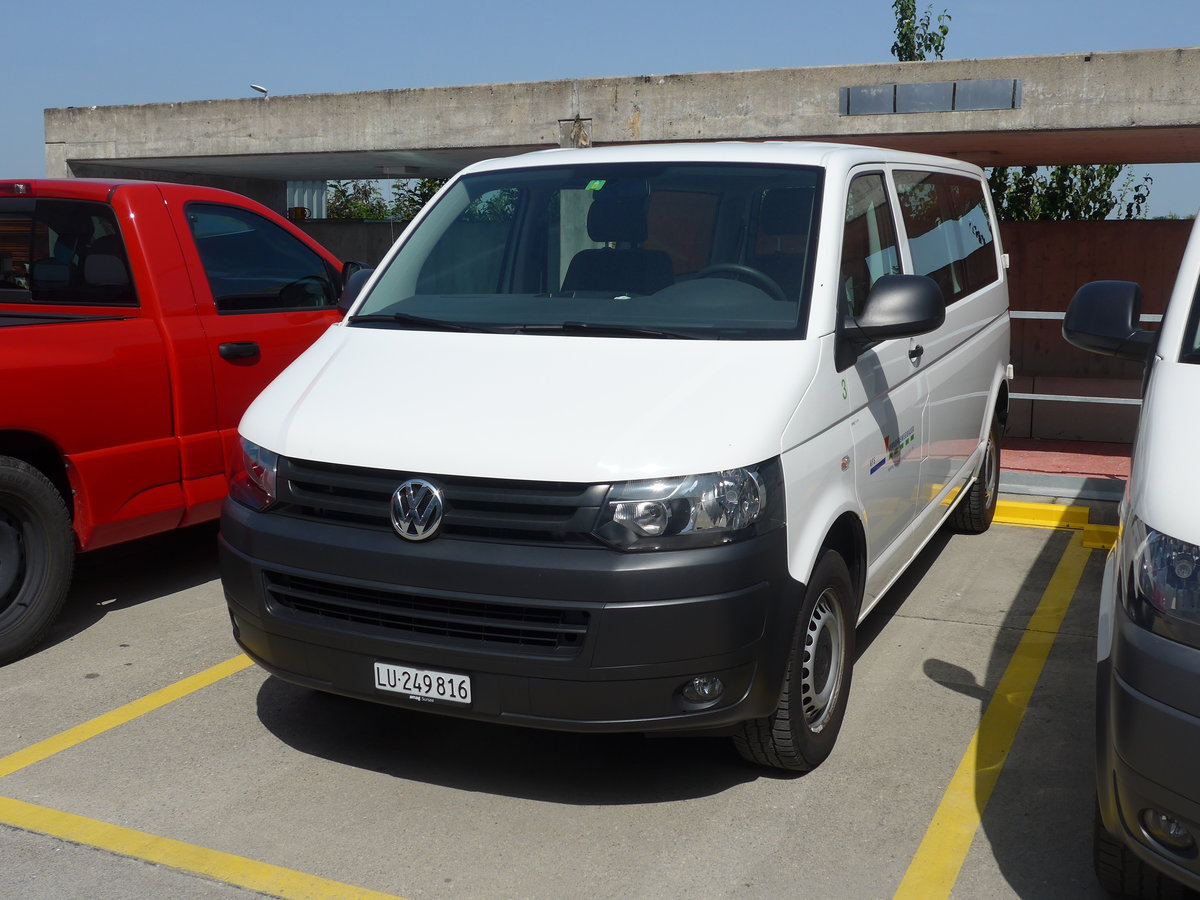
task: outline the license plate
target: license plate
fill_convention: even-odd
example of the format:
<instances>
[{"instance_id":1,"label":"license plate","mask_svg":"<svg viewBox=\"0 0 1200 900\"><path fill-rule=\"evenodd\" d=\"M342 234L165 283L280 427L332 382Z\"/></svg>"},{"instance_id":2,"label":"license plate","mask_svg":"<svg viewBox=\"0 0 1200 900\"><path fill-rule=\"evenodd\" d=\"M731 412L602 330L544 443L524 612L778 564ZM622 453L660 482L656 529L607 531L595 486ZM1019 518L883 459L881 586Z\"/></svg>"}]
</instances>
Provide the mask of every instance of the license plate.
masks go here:
<instances>
[{"instance_id":1,"label":"license plate","mask_svg":"<svg viewBox=\"0 0 1200 900\"><path fill-rule=\"evenodd\" d=\"M380 690L404 694L413 699L429 702L447 702L466 705L471 704L471 684L469 676L464 675L376 662L374 666L375 687Z\"/></svg>"}]
</instances>

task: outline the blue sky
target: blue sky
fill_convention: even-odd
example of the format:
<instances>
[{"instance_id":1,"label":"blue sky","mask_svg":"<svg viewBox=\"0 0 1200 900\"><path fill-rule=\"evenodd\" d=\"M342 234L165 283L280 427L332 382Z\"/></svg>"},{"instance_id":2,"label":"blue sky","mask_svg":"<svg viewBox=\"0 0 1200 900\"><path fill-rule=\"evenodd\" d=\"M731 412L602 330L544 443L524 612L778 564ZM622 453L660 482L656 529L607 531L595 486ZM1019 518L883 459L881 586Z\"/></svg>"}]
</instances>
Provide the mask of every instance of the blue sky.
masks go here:
<instances>
[{"instance_id":1,"label":"blue sky","mask_svg":"<svg viewBox=\"0 0 1200 900\"><path fill-rule=\"evenodd\" d=\"M664 2L617 0L594 3L534 0L519 4L465 0L443 4L346 0L336 3L272 0L212 0L195 4L112 0L99 4L67 0L51 5L5 0L3 7L4 52L0 59L0 178L44 175L42 109L49 107L132 104L251 96L250 82L267 86L273 95L586 77L888 62L895 24L890 0L761 0ZM998 57L1200 45L1200 3L1195 0L1002 0L951 0L932 5L952 15L945 58ZM1154 175L1150 214L1192 214L1200 204L1200 165L1134 168Z\"/></svg>"}]
</instances>

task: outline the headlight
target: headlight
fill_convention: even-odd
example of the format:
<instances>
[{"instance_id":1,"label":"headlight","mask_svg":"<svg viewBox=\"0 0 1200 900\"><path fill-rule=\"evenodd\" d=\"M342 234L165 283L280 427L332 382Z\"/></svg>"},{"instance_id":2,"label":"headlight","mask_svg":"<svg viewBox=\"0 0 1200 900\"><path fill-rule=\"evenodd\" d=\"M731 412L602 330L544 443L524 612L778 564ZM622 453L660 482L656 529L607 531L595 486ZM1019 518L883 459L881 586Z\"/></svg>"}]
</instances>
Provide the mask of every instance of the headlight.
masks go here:
<instances>
[{"instance_id":1,"label":"headlight","mask_svg":"<svg viewBox=\"0 0 1200 900\"><path fill-rule=\"evenodd\" d=\"M234 473L230 485L230 497L246 506L259 511L267 509L275 500L278 463L278 455L242 438L242 470Z\"/></svg>"},{"instance_id":2,"label":"headlight","mask_svg":"<svg viewBox=\"0 0 1200 900\"><path fill-rule=\"evenodd\" d=\"M782 524L782 484L778 458L765 463L712 473L618 483L611 488L600 513L594 534L610 545L621 550L657 550L722 544L751 537Z\"/></svg>"},{"instance_id":3,"label":"headlight","mask_svg":"<svg viewBox=\"0 0 1200 900\"><path fill-rule=\"evenodd\" d=\"M1192 644L1196 643L1194 636L1184 636L1177 633L1179 624L1188 629L1200 626L1200 546L1180 540L1152 529L1136 518L1131 518L1122 537L1132 551L1130 577L1136 597L1148 607L1147 612L1162 619L1166 636Z\"/></svg>"}]
</instances>

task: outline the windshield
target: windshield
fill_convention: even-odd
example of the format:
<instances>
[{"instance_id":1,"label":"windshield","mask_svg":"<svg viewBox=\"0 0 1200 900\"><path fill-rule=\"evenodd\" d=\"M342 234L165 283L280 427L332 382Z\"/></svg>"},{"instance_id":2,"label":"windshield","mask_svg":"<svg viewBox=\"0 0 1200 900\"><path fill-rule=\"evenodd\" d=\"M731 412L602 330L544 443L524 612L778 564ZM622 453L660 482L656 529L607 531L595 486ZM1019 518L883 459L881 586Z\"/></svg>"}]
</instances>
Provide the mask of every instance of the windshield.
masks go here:
<instances>
[{"instance_id":1,"label":"windshield","mask_svg":"<svg viewBox=\"0 0 1200 900\"><path fill-rule=\"evenodd\" d=\"M1187 327L1181 350L1180 361L1184 363L1195 364L1200 364L1200 283L1197 283L1193 296Z\"/></svg>"},{"instance_id":2,"label":"windshield","mask_svg":"<svg viewBox=\"0 0 1200 900\"><path fill-rule=\"evenodd\" d=\"M812 272L822 171L811 167L734 164L634 164L627 163L514 169L465 176L443 195L396 255L350 323L364 326L711 339L771 339L803 337Z\"/></svg>"}]
</instances>

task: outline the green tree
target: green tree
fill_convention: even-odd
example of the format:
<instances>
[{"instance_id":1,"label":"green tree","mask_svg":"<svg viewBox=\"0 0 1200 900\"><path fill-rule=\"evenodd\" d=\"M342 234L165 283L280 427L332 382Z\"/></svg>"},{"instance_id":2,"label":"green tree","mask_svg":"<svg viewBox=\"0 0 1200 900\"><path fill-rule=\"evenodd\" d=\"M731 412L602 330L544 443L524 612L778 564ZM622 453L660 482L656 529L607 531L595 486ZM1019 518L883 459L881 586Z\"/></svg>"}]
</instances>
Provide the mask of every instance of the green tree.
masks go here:
<instances>
[{"instance_id":1,"label":"green tree","mask_svg":"<svg viewBox=\"0 0 1200 900\"><path fill-rule=\"evenodd\" d=\"M393 200L391 211L394 218L403 221L411 221L447 180L443 178L425 178L423 179L410 179L393 184L392 189Z\"/></svg>"},{"instance_id":2,"label":"green tree","mask_svg":"<svg viewBox=\"0 0 1200 900\"><path fill-rule=\"evenodd\" d=\"M329 182L327 192L327 217L339 219L371 219L378 220L391 218L391 208L382 195L378 186L374 181L362 179Z\"/></svg>"},{"instance_id":3,"label":"green tree","mask_svg":"<svg viewBox=\"0 0 1200 900\"><path fill-rule=\"evenodd\" d=\"M1119 219L1141 219L1146 217L1146 207L1153 178L1146 173L1140 182L1134 182L1134 174L1121 165L1086 165L994 167L988 177L999 219L1008 221L1060 220L1103 220L1114 214Z\"/></svg>"},{"instance_id":4,"label":"green tree","mask_svg":"<svg viewBox=\"0 0 1200 900\"><path fill-rule=\"evenodd\" d=\"M924 61L932 54L938 59L942 59L949 28L948 23L952 17L944 10L937 18L936 28L932 22L932 7L927 7L921 17L917 15L916 0L894 0L893 7L896 19L895 40L891 48L892 55L899 61Z\"/></svg>"}]
</instances>

